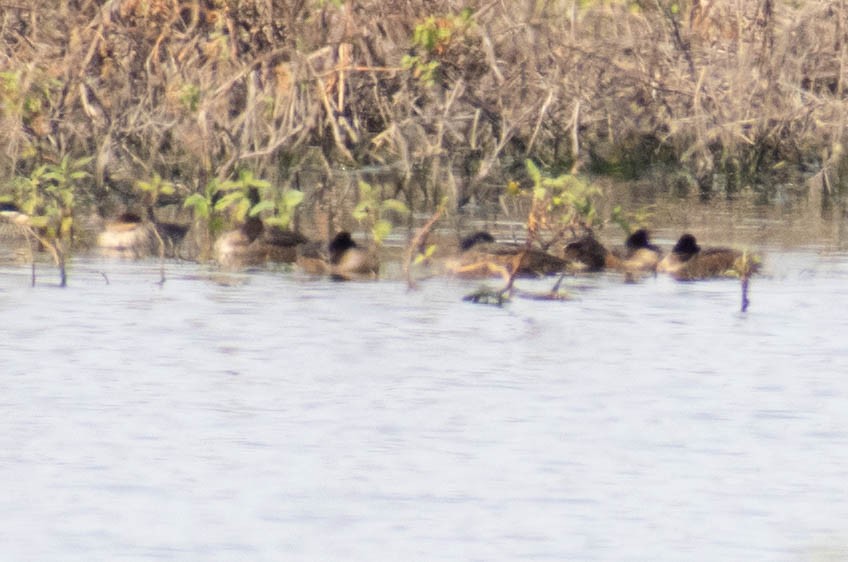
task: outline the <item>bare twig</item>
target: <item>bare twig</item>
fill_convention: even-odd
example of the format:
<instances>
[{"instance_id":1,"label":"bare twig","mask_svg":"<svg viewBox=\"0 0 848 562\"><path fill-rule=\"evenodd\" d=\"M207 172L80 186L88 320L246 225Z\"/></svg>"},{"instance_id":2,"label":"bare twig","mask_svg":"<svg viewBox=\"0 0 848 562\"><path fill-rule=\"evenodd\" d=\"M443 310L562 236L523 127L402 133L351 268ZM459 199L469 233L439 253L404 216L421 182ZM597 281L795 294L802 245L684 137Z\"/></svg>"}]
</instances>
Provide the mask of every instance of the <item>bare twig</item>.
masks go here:
<instances>
[{"instance_id":1,"label":"bare twig","mask_svg":"<svg viewBox=\"0 0 848 562\"><path fill-rule=\"evenodd\" d=\"M446 210L446 201L443 201L437 210L418 231L415 236L409 244L406 251L404 262L404 273L409 291L417 289L417 285L415 281L412 277L411 268L412 262L416 254L416 250L420 248L424 241L435 224Z\"/></svg>"}]
</instances>

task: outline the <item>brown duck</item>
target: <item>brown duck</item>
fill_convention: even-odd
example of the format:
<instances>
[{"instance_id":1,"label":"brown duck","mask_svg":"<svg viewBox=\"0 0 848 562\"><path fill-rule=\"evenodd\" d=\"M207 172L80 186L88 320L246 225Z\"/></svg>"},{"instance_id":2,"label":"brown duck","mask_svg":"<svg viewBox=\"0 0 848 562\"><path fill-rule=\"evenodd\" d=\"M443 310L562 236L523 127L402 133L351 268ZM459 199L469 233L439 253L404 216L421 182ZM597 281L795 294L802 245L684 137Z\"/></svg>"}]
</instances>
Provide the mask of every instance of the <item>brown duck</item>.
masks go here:
<instances>
[{"instance_id":1,"label":"brown duck","mask_svg":"<svg viewBox=\"0 0 848 562\"><path fill-rule=\"evenodd\" d=\"M661 256L661 252L659 248L651 243L648 231L644 229L639 229L626 238L623 251L616 250L610 251L597 240L592 232L566 245L563 254L566 259L581 265L584 271L595 272L605 270L614 270L626 273L651 272L655 270Z\"/></svg>"},{"instance_id":2,"label":"brown duck","mask_svg":"<svg viewBox=\"0 0 848 562\"><path fill-rule=\"evenodd\" d=\"M733 276L738 276L743 266L743 252L734 249L718 247L712 248L701 248L693 235L687 233L682 235L671 251L657 266L657 271L667 273L676 279L681 281L706 279ZM749 267L749 273L759 268L755 259Z\"/></svg>"},{"instance_id":3,"label":"brown duck","mask_svg":"<svg viewBox=\"0 0 848 562\"><path fill-rule=\"evenodd\" d=\"M299 247L297 259L297 264L302 270L311 275L327 275L337 280L354 280L377 279L379 272L379 262L375 253L358 245L353 239L349 232L339 232L329 243L310 242Z\"/></svg>"},{"instance_id":4,"label":"brown duck","mask_svg":"<svg viewBox=\"0 0 848 562\"><path fill-rule=\"evenodd\" d=\"M569 267L569 261L552 255L541 250L528 248L524 245L497 243L490 233L483 231L471 234L460 241L460 254L447 260L445 266L449 273L458 277L469 278L482 278L496 276L509 278L514 270L519 277L539 277L563 272Z\"/></svg>"},{"instance_id":5,"label":"brown duck","mask_svg":"<svg viewBox=\"0 0 848 562\"><path fill-rule=\"evenodd\" d=\"M216 241L214 247L215 260L223 267L229 269L236 269L261 266L270 262L277 263L294 263L297 257L297 247L307 242L306 238L299 233L277 227L266 227L259 217L249 217L240 227L222 234Z\"/></svg>"}]
</instances>

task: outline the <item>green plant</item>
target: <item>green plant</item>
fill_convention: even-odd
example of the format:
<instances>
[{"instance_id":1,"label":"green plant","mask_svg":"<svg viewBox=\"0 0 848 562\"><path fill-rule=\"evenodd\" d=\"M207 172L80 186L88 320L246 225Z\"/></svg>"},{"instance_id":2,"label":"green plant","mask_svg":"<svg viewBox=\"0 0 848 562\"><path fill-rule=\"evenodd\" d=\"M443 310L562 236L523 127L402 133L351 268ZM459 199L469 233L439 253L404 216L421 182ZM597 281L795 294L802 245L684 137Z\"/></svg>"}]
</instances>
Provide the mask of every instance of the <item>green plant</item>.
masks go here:
<instances>
[{"instance_id":1,"label":"green plant","mask_svg":"<svg viewBox=\"0 0 848 562\"><path fill-rule=\"evenodd\" d=\"M546 177L529 158L525 163L528 175L533 183L531 190L532 208L528 218L528 230L539 239L543 232L553 232L552 238L542 245L546 247L563 237L565 232L580 229L590 229L595 222L598 213L593 199L601 192L586 180L576 175L568 173L553 177ZM522 195L516 184L512 181L507 187L507 193Z\"/></svg>"},{"instance_id":2,"label":"green plant","mask_svg":"<svg viewBox=\"0 0 848 562\"><path fill-rule=\"evenodd\" d=\"M22 191L21 208L31 216L31 225L43 229L48 237L55 240L68 239L72 236L76 194L82 192L82 183L91 176L85 169L92 161L92 156L71 160L67 154L58 164L46 164L38 167L18 184L23 187Z\"/></svg>"},{"instance_id":3,"label":"green plant","mask_svg":"<svg viewBox=\"0 0 848 562\"><path fill-rule=\"evenodd\" d=\"M260 202L260 190L268 190L272 186L268 181L257 177L249 170L241 170L236 180L228 180L218 183L215 194L222 194L213 207L218 212L229 214L235 222L241 223L246 219L252 208Z\"/></svg>"},{"instance_id":4,"label":"green plant","mask_svg":"<svg viewBox=\"0 0 848 562\"><path fill-rule=\"evenodd\" d=\"M365 224L370 228L374 241L379 245L391 232L393 227L391 222L385 217L387 212L394 212L401 215L407 215L410 211L404 203L396 199L382 199L379 190L364 181L359 181L359 202L353 210L352 215L360 224Z\"/></svg>"},{"instance_id":5,"label":"green plant","mask_svg":"<svg viewBox=\"0 0 848 562\"><path fill-rule=\"evenodd\" d=\"M76 194L82 192L83 182L91 176L85 169L92 162L92 157L72 159L67 155L57 164L45 164L37 167L27 176L18 176L13 182L13 189L18 206L27 216L25 228L27 235L36 239L52 254L60 273L62 287L67 284L63 241L72 239Z\"/></svg>"},{"instance_id":6,"label":"green plant","mask_svg":"<svg viewBox=\"0 0 848 562\"><path fill-rule=\"evenodd\" d=\"M148 181L137 181L135 186L144 196L146 204L151 205L155 205L161 195L173 195L176 190L175 185L171 182L163 179L158 173L154 173L153 177Z\"/></svg>"},{"instance_id":7,"label":"green plant","mask_svg":"<svg viewBox=\"0 0 848 562\"><path fill-rule=\"evenodd\" d=\"M251 208L249 212L249 216L256 216L263 212L272 211L273 215L263 221L268 225L277 226L281 228L287 228L290 224L294 216L295 208L303 201L304 195L300 190L289 189L278 193L274 199L266 199L262 200Z\"/></svg>"},{"instance_id":8,"label":"green plant","mask_svg":"<svg viewBox=\"0 0 848 562\"><path fill-rule=\"evenodd\" d=\"M646 227L650 224L650 220L653 215L655 205L649 205L643 206L633 211L626 212L620 205L616 205L612 210L610 217L610 221L620 227L627 236L637 229Z\"/></svg>"},{"instance_id":9,"label":"green plant","mask_svg":"<svg viewBox=\"0 0 848 562\"><path fill-rule=\"evenodd\" d=\"M457 14L451 14L440 16L429 16L415 26L412 39L412 45L417 54L405 55L402 59L401 64L404 69L411 71L414 78L429 86L434 84L439 69L441 65L441 58L445 56L453 44L459 43L473 25L472 12L469 8Z\"/></svg>"},{"instance_id":10,"label":"green plant","mask_svg":"<svg viewBox=\"0 0 848 562\"><path fill-rule=\"evenodd\" d=\"M191 209L195 218L206 222L211 233L212 227L211 221L215 202L215 198L220 182L217 178L208 181L202 192L196 192L187 197L183 203L183 207Z\"/></svg>"},{"instance_id":11,"label":"green plant","mask_svg":"<svg viewBox=\"0 0 848 562\"><path fill-rule=\"evenodd\" d=\"M228 224L244 222L248 216L253 217L270 212L271 216L263 220L266 224L287 228L294 215L295 208L300 204L304 196L302 192L297 190L276 190L268 180L256 178L250 170L242 170L235 180L210 180L202 193L194 193L185 200L184 207L191 208L196 218L205 222L210 234L214 237Z\"/></svg>"}]
</instances>

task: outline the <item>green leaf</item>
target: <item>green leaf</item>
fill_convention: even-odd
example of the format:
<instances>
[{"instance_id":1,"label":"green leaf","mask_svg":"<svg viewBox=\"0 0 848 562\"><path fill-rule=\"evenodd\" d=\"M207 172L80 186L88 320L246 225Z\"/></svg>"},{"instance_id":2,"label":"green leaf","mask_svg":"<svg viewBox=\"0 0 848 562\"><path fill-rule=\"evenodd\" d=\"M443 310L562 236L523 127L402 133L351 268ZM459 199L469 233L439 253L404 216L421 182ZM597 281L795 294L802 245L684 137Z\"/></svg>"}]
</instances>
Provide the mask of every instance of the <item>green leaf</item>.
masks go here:
<instances>
[{"instance_id":1,"label":"green leaf","mask_svg":"<svg viewBox=\"0 0 848 562\"><path fill-rule=\"evenodd\" d=\"M249 212L249 216L254 217L264 211L274 211L276 207L272 201L267 200L261 201L252 207Z\"/></svg>"},{"instance_id":2,"label":"green leaf","mask_svg":"<svg viewBox=\"0 0 848 562\"><path fill-rule=\"evenodd\" d=\"M236 204L235 209L235 217L237 221L242 221L246 218L249 211L251 207L251 202L247 198L244 197Z\"/></svg>"},{"instance_id":3,"label":"green leaf","mask_svg":"<svg viewBox=\"0 0 848 562\"><path fill-rule=\"evenodd\" d=\"M571 176L567 174L564 174L555 178L545 178L542 182L543 186L559 189L565 188L571 179Z\"/></svg>"},{"instance_id":4,"label":"green leaf","mask_svg":"<svg viewBox=\"0 0 848 562\"><path fill-rule=\"evenodd\" d=\"M382 242L391 232L393 228L391 222L384 220L377 220L372 229L372 233L375 240L378 244Z\"/></svg>"},{"instance_id":5,"label":"green leaf","mask_svg":"<svg viewBox=\"0 0 848 562\"><path fill-rule=\"evenodd\" d=\"M254 187L262 189L267 189L271 187L271 182L263 179L252 178L248 185L250 187Z\"/></svg>"},{"instance_id":6,"label":"green leaf","mask_svg":"<svg viewBox=\"0 0 848 562\"><path fill-rule=\"evenodd\" d=\"M369 215L371 203L370 201L362 201L356 206L352 212L352 217L358 221L365 220Z\"/></svg>"},{"instance_id":7,"label":"green leaf","mask_svg":"<svg viewBox=\"0 0 848 562\"><path fill-rule=\"evenodd\" d=\"M48 227L49 221L49 217L45 216L31 216L29 220L29 225L34 228L39 228L39 229Z\"/></svg>"},{"instance_id":8,"label":"green leaf","mask_svg":"<svg viewBox=\"0 0 848 562\"><path fill-rule=\"evenodd\" d=\"M73 217L64 217L61 222L60 227L60 234L63 236L69 235L71 231L73 223Z\"/></svg>"},{"instance_id":9,"label":"green leaf","mask_svg":"<svg viewBox=\"0 0 848 562\"><path fill-rule=\"evenodd\" d=\"M409 214L409 209L402 201L395 199L386 199L381 204L382 208L386 210L391 210L403 215Z\"/></svg>"},{"instance_id":10,"label":"green leaf","mask_svg":"<svg viewBox=\"0 0 848 562\"><path fill-rule=\"evenodd\" d=\"M213 193L225 192L229 192L241 188L240 184L231 180L227 180L223 181L216 181L213 187L214 190Z\"/></svg>"},{"instance_id":11,"label":"green leaf","mask_svg":"<svg viewBox=\"0 0 848 562\"><path fill-rule=\"evenodd\" d=\"M533 193L534 199L542 200L543 199L547 196L547 191L544 187L538 186L533 189Z\"/></svg>"},{"instance_id":12,"label":"green leaf","mask_svg":"<svg viewBox=\"0 0 848 562\"><path fill-rule=\"evenodd\" d=\"M408 70L418 63L419 57L406 54L402 57L401 62L401 66L403 69Z\"/></svg>"},{"instance_id":13,"label":"green leaf","mask_svg":"<svg viewBox=\"0 0 848 562\"><path fill-rule=\"evenodd\" d=\"M221 182L217 178L213 178L208 181L206 185L204 190L206 197L210 199L219 191Z\"/></svg>"},{"instance_id":14,"label":"green leaf","mask_svg":"<svg viewBox=\"0 0 848 562\"><path fill-rule=\"evenodd\" d=\"M304 198L304 192L297 190L289 190L284 193L283 198L283 203L287 209L291 209L295 207L301 203Z\"/></svg>"},{"instance_id":15,"label":"green leaf","mask_svg":"<svg viewBox=\"0 0 848 562\"><path fill-rule=\"evenodd\" d=\"M196 214L202 218L207 218L209 214L209 200L204 196L198 193L194 193L185 199L183 206L185 208L192 208L195 214Z\"/></svg>"},{"instance_id":16,"label":"green leaf","mask_svg":"<svg viewBox=\"0 0 848 562\"><path fill-rule=\"evenodd\" d=\"M541 173L536 165L529 158L525 162L528 174L534 182L534 185L540 185L542 180Z\"/></svg>"},{"instance_id":17,"label":"green leaf","mask_svg":"<svg viewBox=\"0 0 848 562\"><path fill-rule=\"evenodd\" d=\"M94 156L87 156L76 160L73 165L74 168L80 168L86 166L94 160Z\"/></svg>"},{"instance_id":18,"label":"green leaf","mask_svg":"<svg viewBox=\"0 0 848 562\"><path fill-rule=\"evenodd\" d=\"M372 197L373 187L368 183L361 180L357 183L360 191L360 195L362 199L369 199Z\"/></svg>"},{"instance_id":19,"label":"green leaf","mask_svg":"<svg viewBox=\"0 0 848 562\"><path fill-rule=\"evenodd\" d=\"M216 211L220 211L225 210L237 203L241 201L246 199L243 193L239 191L228 193L222 197L215 205L214 208ZM249 206L249 200L248 203Z\"/></svg>"},{"instance_id":20,"label":"green leaf","mask_svg":"<svg viewBox=\"0 0 848 562\"><path fill-rule=\"evenodd\" d=\"M269 226L277 226L281 228L287 228L291 222L291 218L290 213L283 212L278 216L267 218L264 222Z\"/></svg>"}]
</instances>

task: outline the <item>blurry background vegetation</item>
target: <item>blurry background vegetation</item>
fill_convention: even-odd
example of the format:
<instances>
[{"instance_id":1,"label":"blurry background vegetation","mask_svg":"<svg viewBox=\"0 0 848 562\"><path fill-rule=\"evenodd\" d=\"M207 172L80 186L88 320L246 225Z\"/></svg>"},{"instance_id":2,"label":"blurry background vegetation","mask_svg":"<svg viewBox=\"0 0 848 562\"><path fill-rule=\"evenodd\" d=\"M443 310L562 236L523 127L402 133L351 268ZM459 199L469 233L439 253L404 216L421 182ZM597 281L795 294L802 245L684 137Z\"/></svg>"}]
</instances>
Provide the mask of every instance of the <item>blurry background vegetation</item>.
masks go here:
<instances>
[{"instance_id":1,"label":"blurry background vegetation","mask_svg":"<svg viewBox=\"0 0 848 562\"><path fill-rule=\"evenodd\" d=\"M631 179L653 173L673 191L763 190L789 172L815 176L828 193L848 192L848 162L843 150L848 103L845 90L848 50L848 7L842 0L474 0L0 0L0 194L66 228L69 216L110 216L138 204L172 205L175 214L214 207L216 188L257 180L263 199L254 211L326 235L346 221L363 198L399 201L416 212L433 211L447 195L453 210L474 203L496 202L509 186L533 187L524 162L529 158L549 174L594 173ZM148 185L167 185L151 198Z\"/></svg>"}]
</instances>

